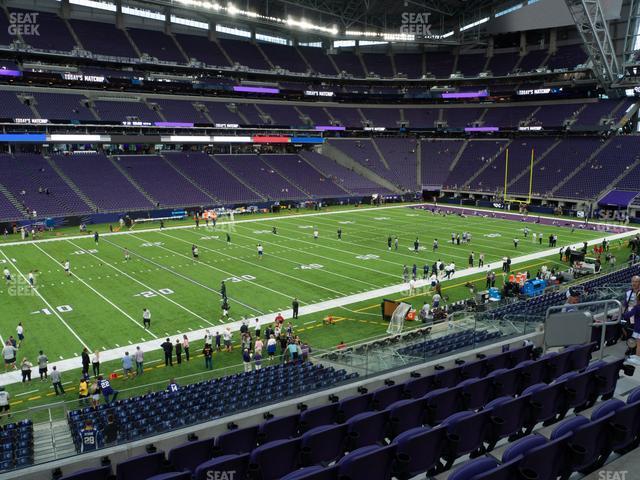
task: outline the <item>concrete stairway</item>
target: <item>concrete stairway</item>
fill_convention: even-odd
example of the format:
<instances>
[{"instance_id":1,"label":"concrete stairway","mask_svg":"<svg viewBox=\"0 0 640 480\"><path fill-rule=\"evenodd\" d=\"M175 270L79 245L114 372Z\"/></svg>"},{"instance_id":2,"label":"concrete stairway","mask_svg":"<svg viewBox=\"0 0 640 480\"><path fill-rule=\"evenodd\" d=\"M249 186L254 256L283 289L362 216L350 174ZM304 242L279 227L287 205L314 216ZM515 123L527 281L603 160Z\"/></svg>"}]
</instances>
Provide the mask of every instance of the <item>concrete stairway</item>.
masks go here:
<instances>
[{"instance_id":1,"label":"concrete stairway","mask_svg":"<svg viewBox=\"0 0 640 480\"><path fill-rule=\"evenodd\" d=\"M214 155L209 155L213 160L230 175L233 177L243 185L250 190L259 197L266 201L267 199L263 194L255 189L247 183L240 177L223 163L217 160Z\"/></svg>"},{"instance_id":2,"label":"concrete stairway","mask_svg":"<svg viewBox=\"0 0 640 480\"><path fill-rule=\"evenodd\" d=\"M10 202L10 203L14 205L18 211L22 213L23 215L29 217L28 213L23 206L17 199L4 185L0 184L0 194L4 195Z\"/></svg>"},{"instance_id":3,"label":"concrete stairway","mask_svg":"<svg viewBox=\"0 0 640 480\"><path fill-rule=\"evenodd\" d=\"M500 157L503 152L510 146L513 140L508 140L503 144L496 154L495 154L480 168L469 178L465 181L464 186L468 186L483 172L492 165L495 160Z\"/></svg>"},{"instance_id":4,"label":"concrete stairway","mask_svg":"<svg viewBox=\"0 0 640 480\"><path fill-rule=\"evenodd\" d=\"M329 143L324 143L322 153L335 161L339 164L349 169L379 185L391 191L399 194L402 193L400 189L389 181L385 179L368 169L351 158L339 149Z\"/></svg>"},{"instance_id":5,"label":"concrete stairway","mask_svg":"<svg viewBox=\"0 0 640 480\"><path fill-rule=\"evenodd\" d=\"M34 462L38 464L72 456L77 454L77 453L68 424L65 420L59 420L57 421L34 424Z\"/></svg>"},{"instance_id":6,"label":"concrete stairway","mask_svg":"<svg viewBox=\"0 0 640 480\"><path fill-rule=\"evenodd\" d=\"M46 161L50 166L64 181L85 203L90 206L95 213L98 209L96 204L87 196L82 191L60 168L51 158L45 157Z\"/></svg>"},{"instance_id":7,"label":"concrete stairway","mask_svg":"<svg viewBox=\"0 0 640 480\"><path fill-rule=\"evenodd\" d=\"M225 203L211 194L206 190L198 185L193 179L179 169L178 166L173 163L168 159L162 155L163 160L181 176L190 183L193 187L201 192L209 198L216 204L223 204Z\"/></svg>"},{"instance_id":8,"label":"concrete stairway","mask_svg":"<svg viewBox=\"0 0 640 480\"><path fill-rule=\"evenodd\" d=\"M591 162L615 137L612 137L603 143L584 161L575 169L562 180L549 192L549 196L554 196L557 191L558 191L579 172L585 167L591 164Z\"/></svg>"},{"instance_id":9,"label":"concrete stairway","mask_svg":"<svg viewBox=\"0 0 640 480\"><path fill-rule=\"evenodd\" d=\"M158 205L160 203L155 199L142 188L129 174L120 164L114 157L107 157L117 170L149 201L154 205Z\"/></svg>"}]
</instances>

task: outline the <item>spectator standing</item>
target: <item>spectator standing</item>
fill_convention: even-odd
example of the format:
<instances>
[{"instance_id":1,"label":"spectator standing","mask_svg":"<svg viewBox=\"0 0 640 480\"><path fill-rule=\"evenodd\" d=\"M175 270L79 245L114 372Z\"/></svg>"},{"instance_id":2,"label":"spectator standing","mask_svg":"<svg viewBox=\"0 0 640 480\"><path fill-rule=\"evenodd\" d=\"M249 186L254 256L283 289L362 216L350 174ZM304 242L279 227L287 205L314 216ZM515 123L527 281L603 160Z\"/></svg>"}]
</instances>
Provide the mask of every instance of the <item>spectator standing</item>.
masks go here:
<instances>
[{"instance_id":1,"label":"spectator standing","mask_svg":"<svg viewBox=\"0 0 640 480\"><path fill-rule=\"evenodd\" d=\"M105 445L108 446L113 444L117 441L118 431L118 427L112 414L107 417L107 422L103 429L103 433Z\"/></svg>"},{"instance_id":2,"label":"spectator standing","mask_svg":"<svg viewBox=\"0 0 640 480\"><path fill-rule=\"evenodd\" d=\"M91 359L93 375L96 377L100 374L100 358L99 351L95 350L93 354Z\"/></svg>"},{"instance_id":3,"label":"spectator standing","mask_svg":"<svg viewBox=\"0 0 640 480\"><path fill-rule=\"evenodd\" d=\"M257 317L255 320L255 331L254 331L256 340L257 339L260 338L261 330L259 320Z\"/></svg>"},{"instance_id":4,"label":"spectator standing","mask_svg":"<svg viewBox=\"0 0 640 480\"><path fill-rule=\"evenodd\" d=\"M220 331L217 331L215 337L215 343L216 351L221 351L221 336L219 332Z\"/></svg>"},{"instance_id":5,"label":"spectator standing","mask_svg":"<svg viewBox=\"0 0 640 480\"><path fill-rule=\"evenodd\" d=\"M261 352L255 351L253 358L256 371L261 369L262 361L262 356Z\"/></svg>"},{"instance_id":6,"label":"spectator standing","mask_svg":"<svg viewBox=\"0 0 640 480\"><path fill-rule=\"evenodd\" d=\"M274 333L273 335L272 333L271 335L267 342L267 349L268 359L269 361L273 361L276 351L276 344L277 344Z\"/></svg>"},{"instance_id":7,"label":"spectator standing","mask_svg":"<svg viewBox=\"0 0 640 480\"><path fill-rule=\"evenodd\" d=\"M81 377L78 389L79 395L78 394L79 402L79 406L80 408L88 402L89 394L89 386L85 376Z\"/></svg>"},{"instance_id":8,"label":"spectator standing","mask_svg":"<svg viewBox=\"0 0 640 480\"><path fill-rule=\"evenodd\" d=\"M242 355L243 361L244 372L246 373L252 371L252 364L251 366L252 357L250 352L249 349L245 348Z\"/></svg>"},{"instance_id":9,"label":"spectator standing","mask_svg":"<svg viewBox=\"0 0 640 480\"><path fill-rule=\"evenodd\" d=\"M6 412L8 418L11 417L10 408L10 394L6 391L4 386L0 386L0 420Z\"/></svg>"},{"instance_id":10,"label":"spectator standing","mask_svg":"<svg viewBox=\"0 0 640 480\"><path fill-rule=\"evenodd\" d=\"M290 359L293 363L297 363L298 357L298 352L296 343L293 341L291 341L288 346L288 350Z\"/></svg>"},{"instance_id":11,"label":"spectator standing","mask_svg":"<svg viewBox=\"0 0 640 480\"><path fill-rule=\"evenodd\" d=\"M82 351L81 357L82 365L82 372L83 376L87 377L88 375L89 368L90 362L90 358L88 352L88 350L85 346Z\"/></svg>"},{"instance_id":12,"label":"spectator standing","mask_svg":"<svg viewBox=\"0 0 640 480\"><path fill-rule=\"evenodd\" d=\"M65 393L62 383L61 375L56 366L54 365L52 368L52 372L50 377L53 385L56 397L57 396L66 394Z\"/></svg>"},{"instance_id":13,"label":"spectator standing","mask_svg":"<svg viewBox=\"0 0 640 480\"><path fill-rule=\"evenodd\" d=\"M98 432L93 425L92 420L88 419L85 422L85 426L81 433L81 453L97 450L98 446Z\"/></svg>"},{"instance_id":14,"label":"spectator standing","mask_svg":"<svg viewBox=\"0 0 640 480\"><path fill-rule=\"evenodd\" d=\"M255 354L260 353L261 355L264 347L264 345L262 340L260 337L256 337L256 340L254 346L254 352Z\"/></svg>"},{"instance_id":15,"label":"spectator standing","mask_svg":"<svg viewBox=\"0 0 640 480\"><path fill-rule=\"evenodd\" d=\"M39 371L39 375L42 382L46 379L47 379L48 371L48 359L46 355L44 354L42 350L39 351L39 357L38 355L37 360Z\"/></svg>"},{"instance_id":16,"label":"spectator standing","mask_svg":"<svg viewBox=\"0 0 640 480\"><path fill-rule=\"evenodd\" d=\"M292 303L293 319L297 319L298 318L299 306L299 301L296 299L298 298L294 298Z\"/></svg>"},{"instance_id":17,"label":"spectator standing","mask_svg":"<svg viewBox=\"0 0 640 480\"><path fill-rule=\"evenodd\" d=\"M26 381L31 381L31 376L33 364L25 357L22 361L21 366L22 380L23 384Z\"/></svg>"},{"instance_id":18,"label":"spectator standing","mask_svg":"<svg viewBox=\"0 0 640 480\"><path fill-rule=\"evenodd\" d=\"M134 355L135 360L136 364L136 375L142 375L144 372L144 353L139 345L138 347L137 345Z\"/></svg>"},{"instance_id":19,"label":"spectator standing","mask_svg":"<svg viewBox=\"0 0 640 480\"><path fill-rule=\"evenodd\" d=\"M173 345L168 337L165 341L161 345L161 346L164 352L165 366L173 366L172 358L173 350Z\"/></svg>"},{"instance_id":20,"label":"spectator standing","mask_svg":"<svg viewBox=\"0 0 640 480\"><path fill-rule=\"evenodd\" d=\"M125 380L129 379L132 373L132 359L127 350L122 358L122 362L123 374Z\"/></svg>"},{"instance_id":21,"label":"spectator standing","mask_svg":"<svg viewBox=\"0 0 640 480\"><path fill-rule=\"evenodd\" d=\"M190 353L189 349L190 347L189 340L186 334L184 335L183 336L182 345L185 356L186 361L189 362L190 360Z\"/></svg>"},{"instance_id":22,"label":"spectator standing","mask_svg":"<svg viewBox=\"0 0 640 480\"><path fill-rule=\"evenodd\" d=\"M225 351L230 352L232 351L232 345L231 343L232 333L229 326L224 330L223 335L223 337L225 349Z\"/></svg>"},{"instance_id":23,"label":"spectator standing","mask_svg":"<svg viewBox=\"0 0 640 480\"><path fill-rule=\"evenodd\" d=\"M207 343L204 346L202 353L204 357L205 361L205 368L211 370L212 368L212 355L213 351L211 345Z\"/></svg>"},{"instance_id":24,"label":"spectator standing","mask_svg":"<svg viewBox=\"0 0 640 480\"><path fill-rule=\"evenodd\" d=\"M175 351L177 363L179 365L181 365L182 361L182 345L179 339L176 339L175 347Z\"/></svg>"},{"instance_id":25,"label":"spectator standing","mask_svg":"<svg viewBox=\"0 0 640 480\"><path fill-rule=\"evenodd\" d=\"M100 398L100 394L99 387L97 379L94 379L92 383L89 386L89 393L91 400L92 408L97 409L99 404Z\"/></svg>"}]
</instances>

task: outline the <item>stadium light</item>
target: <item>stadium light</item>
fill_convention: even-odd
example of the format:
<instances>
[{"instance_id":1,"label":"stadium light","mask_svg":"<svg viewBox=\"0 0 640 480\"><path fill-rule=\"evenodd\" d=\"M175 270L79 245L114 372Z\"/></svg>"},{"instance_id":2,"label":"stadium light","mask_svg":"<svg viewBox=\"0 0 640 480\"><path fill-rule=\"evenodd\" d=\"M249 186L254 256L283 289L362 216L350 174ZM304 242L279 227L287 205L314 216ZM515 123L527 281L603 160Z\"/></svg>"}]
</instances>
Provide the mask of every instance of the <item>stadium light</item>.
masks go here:
<instances>
[{"instance_id":1,"label":"stadium light","mask_svg":"<svg viewBox=\"0 0 640 480\"><path fill-rule=\"evenodd\" d=\"M464 31L475 27L485 23L489 21L490 17L485 17L481 19L464 26L460 28L460 31Z\"/></svg>"}]
</instances>

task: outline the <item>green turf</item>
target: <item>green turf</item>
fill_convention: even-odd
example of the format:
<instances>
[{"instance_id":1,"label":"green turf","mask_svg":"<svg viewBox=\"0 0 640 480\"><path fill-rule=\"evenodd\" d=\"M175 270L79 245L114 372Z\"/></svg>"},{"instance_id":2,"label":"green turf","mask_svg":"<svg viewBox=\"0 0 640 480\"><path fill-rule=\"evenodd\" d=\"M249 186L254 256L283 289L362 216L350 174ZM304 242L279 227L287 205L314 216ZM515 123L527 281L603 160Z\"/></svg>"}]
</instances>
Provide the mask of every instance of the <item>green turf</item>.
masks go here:
<instances>
[{"instance_id":1,"label":"green turf","mask_svg":"<svg viewBox=\"0 0 640 480\"><path fill-rule=\"evenodd\" d=\"M85 238L1 246L0 257L16 279L36 269L37 292L21 287L21 295L15 295L16 284L2 285L0 295L4 306L0 322L0 334L4 340L14 333L18 321L24 322L26 339L18 354L34 361L39 349L44 349L51 361L79 356L82 348L105 350L158 338L158 346L166 337L210 326L213 331L222 327L219 293L220 282L226 279L231 308L231 321L288 309L294 296L303 306L400 283L403 264L417 264L421 275L422 265L439 259L456 262L458 270L466 268L469 252L485 253L485 264L494 263L499 271L502 256L514 257L547 250L547 246L523 239L521 222L478 217L440 216L409 208L378 209L364 208L354 213L337 209L331 215L311 216L281 214L265 220L218 225L215 229L202 227L157 231L157 227L124 235L102 236L97 246L89 235ZM335 326L322 326L326 311L299 317L295 329L314 349L331 349L341 340L352 343L385 333L386 325L379 317L379 298L330 311L342 320ZM146 376L127 382L118 379L116 388L157 382L160 389L170 376L197 375L184 381L196 381L204 366L201 358L168 372L152 363ZM28 385L9 386L19 409L54 401L48 384L35 381ZM532 229L546 239L551 232L559 235L559 246L603 237L601 233L569 229L558 226L536 226ZM483 284L484 275L443 284L450 301L466 298L470 293L464 284L469 280ZM218 353L214 359L215 368L229 368L216 374L226 374L240 363L239 353ZM450 245L451 232L469 231L474 237L469 245ZM551 266L559 262L557 254L549 258L532 261L520 267L534 272L543 264ZM146 307L152 311L152 327L148 332L142 328L142 309ZM387 235L400 237L399 251L387 250ZM74 276L65 276L61 264L69 258ZM200 259L195 262L191 256L191 244L199 245ZM103 366L106 373L120 368L118 360ZM159 361L159 351L147 353L146 362ZM264 245L265 258L257 259L256 244ZM64 373L65 380L76 382L79 372ZM417 235L423 248L417 255L412 250ZM435 254L431 248L433 238L438 238L441 246ZM193 339L193 351L201 349L200 339ZM123 252L126 247L131 253L131 261L125 261ZM513 237L521 238L518 250L514 250ZM319 240L313 240L313 227L319 228ZM423 295L411 299L417 305L423 303ZM336 229L343 228L343 240L337 238ZM231 236L231 244L226 244L226 232ZM621 259L627 250L620 250Z\"/></svg>"}]
</instances>

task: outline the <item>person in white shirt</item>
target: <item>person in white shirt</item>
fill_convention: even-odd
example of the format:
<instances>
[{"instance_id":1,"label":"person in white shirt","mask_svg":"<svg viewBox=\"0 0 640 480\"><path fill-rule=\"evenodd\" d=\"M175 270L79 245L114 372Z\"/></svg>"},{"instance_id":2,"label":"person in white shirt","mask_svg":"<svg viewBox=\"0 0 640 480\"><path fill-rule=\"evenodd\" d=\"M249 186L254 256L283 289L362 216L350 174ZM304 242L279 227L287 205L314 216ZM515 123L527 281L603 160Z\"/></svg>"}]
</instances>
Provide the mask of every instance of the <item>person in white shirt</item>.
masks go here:
<instances>
[{"instance_id":1,"label":"person in white shirt","mask_svg":"<svg viewBox=\"0 0 640 480\"><path fill-rule=\"evenodd\" d=\"M21 322L19 322L16 328L17 336L19 341L18 342L18 349L24 339L24 328Z\"/></svg>"},{"instance_id":2,"label":"person in white shirt","mask_svg":"<svg viewBox=\"0 0 640 480\"><path fill-rule=\"evenodd\" d=\"M136 376L141 375L142 375L144 370L143 366L144 358L144 353L140 346L136 346L136 350L134 353L134 357L136 365Z\"/></svg>"},{"instance_id":3,"label":"person in white shirt","mask_svg":"<svg viewBox=\"0 0 640 480\"><path fill-rule=\"evenodd\" d=\"M70 269L70 262L67 260L66 259L63 265L64 271L67 276L68 276L71 274Z\"/></svg>"},{"instance_id":4,"label":"person in white shirt","mask_svg":"<svg viewBox=\"0 0 640 480\"><path fill-rule=\"evenodd\" d=\"M149 309L145 308L143 310L143 325L145 329L149 329L150 328L151 318L151 313Z\"/></svg>"},{"instance_id":5,"label":"person in white shirt","mask_svg":"<svg viewBox=\"0 0 640 480\"><path fill-rule=\"evenodd\" d=\"M257 245L257 250L258 258L261 259L263 255L263 246L260 244Z\"/></svg>"},{"instance_id":6,"label":"person in white shirt","mask_svg":"<svg viewBox=\"0 0 640 480\"><path fill-rule=\"evenodd\" d=\"M316 228L314 228L313 235L315 240L317 240L319 235L318 229Z\"/></svg>"},{"instance_id":7,"label":"person in white shirt","mask_svg":"<svg viewBox=\"0 0 640 480\"><path fill-rule=\"evenodd\" d=\"M7 417L11 417L10 410L10 396L9 394L2 385L0 388L0 419L6 411Z\"/></svg>"},{"instance_id":8,"label":"person in white shirt","mask_svg":"<svg viewBox=\"0 0 640 480\"><path fill-rule=\"evenodd\" d=\"M435 293L433 297L433 307L434 309L438 308L441 300L441 295L437 293Z\"/></svg>"},{"instance_id":9,"label":"person in white shirt","mask_svg":"<svg viewBox=\"0 0 640 480\"><path fill-rule=\"evenodd\" d=\"M11 273L8 268L5 268L3 272L7 284L9 284L11 281Z\"/></svg>"},{"instance_id":10,"label":"person in white shirt","mask_svg":"<svg viewBox=\"0 0 640 480\"><path fill-rule=\"evenodd\" d=\"M232 333L229 326L223 332L223 340L226 352L230 352L232 349L231 341L232 335Z\"/></svg>"},{"instance_id":11,"label":"person in white shirt","mask_svg":"<svg viewBox=\"0 0 640 480\"><path fill-rule=\"evenodd\" d=\"M412 278L409 282L409 295L415 295L416 291L416 280Z\"/></svg>"},{"instance_id":12,"label":"person in white shirt","mask_svg":"<svg viewBox=\"0 0 640 480\"><path fill-rule=\"evenodd\" d=\"M35 278L33 274L34 273L30 271L28 274L28 283L29 283L31 288L35 287Z\"/></svg>"}]
</instances>

